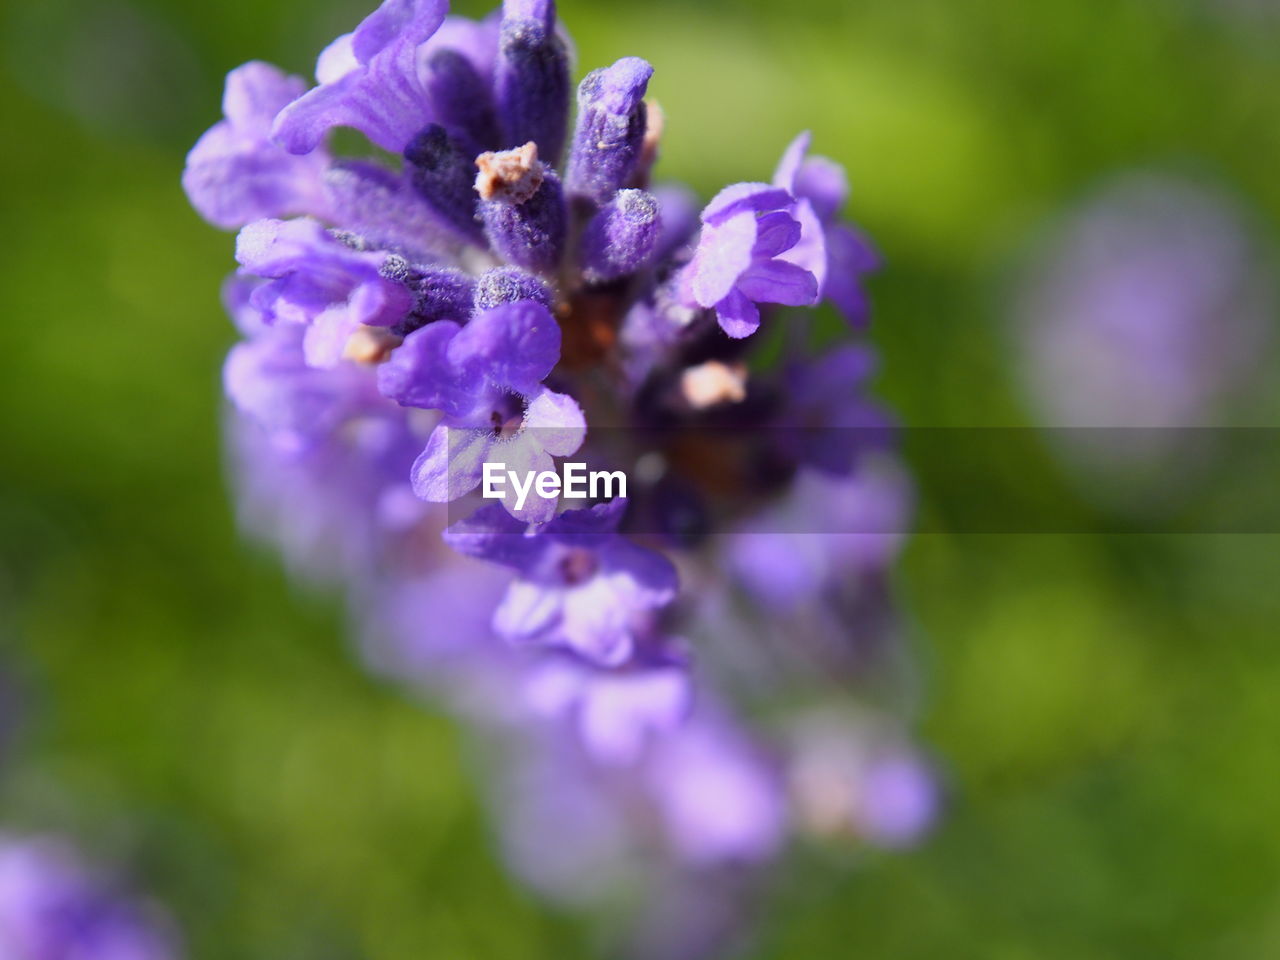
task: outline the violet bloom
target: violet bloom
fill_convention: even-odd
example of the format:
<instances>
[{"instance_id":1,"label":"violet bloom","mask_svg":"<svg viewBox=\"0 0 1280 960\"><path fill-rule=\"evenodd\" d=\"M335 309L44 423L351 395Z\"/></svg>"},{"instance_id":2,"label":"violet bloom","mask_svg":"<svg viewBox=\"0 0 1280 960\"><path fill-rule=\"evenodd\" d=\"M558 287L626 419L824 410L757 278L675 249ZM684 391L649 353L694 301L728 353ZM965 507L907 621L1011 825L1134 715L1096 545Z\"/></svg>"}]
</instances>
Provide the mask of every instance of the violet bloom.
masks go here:
<instances>
[{"instance_id":1,"label":"violet bloom","mask_svg":"<svg viewBox=\"0 0 1280 960\"><path fill-rule=\"evenodd\" d=\"M165 917L149 905L128 899L110 881L89 871L63 842L47 838L24 838L0 835L0 955L7 960L176 960L181 955Z\"/></svg>"},{"instance_id":2,"label":"violet bloom","mask_svg":"<svg viewBox=\"0 0 1280 960\"><path fill-rule=\"evenodd\" d=\"M647 96L660 77L646 61L629 56L583 77L572 124L569 41L551 0L509 0L482 22L446 16L444 0L389 0L320 55L314 89L258 63L229 77L226 116L192 152L184 182L194 205L220 226L243 226L226 303L242 335L223 368L241 515L247 531L275 542L295 568L345 593L369 667L435 699L481 736L503 794L495 806L512 868L544 892L630 910L619 931L671 918L671 935L638 938L612 952L680 949L688 956L719 956L750 919L757 877L800 824L790 787L798 747L785 734L796 709L874 696L893 703L896 620L886 577L908 519L911 489L894 465L886 418L867 398L871 353L847 341L814 357L796 353L804 337L784 338L778 363L751 362L777 306L812 306L826 299L858 323L866 312L861 282L875 255L838 217L848 191L838 166L806 155L807 137L791 145L773 181L730 185L705 206L681 184L652 184L664 125ZM561 512L557 499L506 483L503 499L451 524L491 463L528 481L568 455L628 477L627 498ZM862 833L904 837L925 816L907 767L888 765L869 778ZM334 127L354 128L381 150L335 157Z\"/></svg>"},{"instance_id":3,"label":"violet bloom","mask_svg":"<svg viewBox=\"0 0 1280 960\"><path fill-rule=\"evenodd\" d=\"M1134 175L1112 184L1062 222L1029 272L1013 308L1016 337L1024 359L1025 389L1042 423L1055 427L1114 428L1158 428L1126 434L1113 450L1123 460L1148 443L1159 443L1157 431L1220 424L1256 369L1274 304L1274 284L1245 221L1228 199L1196 185L1153 175Z\"/></svg>"},{"instance_id":4,"label":"violet bloom","mask_svg":"<svg viewBox=\"0 0 1280 960\"><path fill-rule=\"evenodd\" d=\"M703 866L720 862L749 863L769 858L781 844L785 832L787 813L783 789L768 757L733 724L710 710L704 710L692 719L681 736L664 738L658 745L646 771L669 838L682 861Z\"/></svg>"},{"instance_id":5,"label":"violet bloom","mask_svg":"<svg viewBox=\"0 0 1280 960\"><path fill-rule=\"evenodd\" d=\"M237 237L236 257L244 273L272 280L254 289L250 301L268 323L295 323L308 327L303 346L308 364L317 367L332 367L342 360L351 337L362 324L377 327L391 327L405 318L414 302L404 284L385 278L381 271L387 260L387 253L357 251L327 232L318 222L304 219L291 221L262 220L245 227Z\"/></svg>"},{"instance_id":6,"label":"violet bloom","mask_svg":"<svg viewBox=\"0 0 1280 960\"><path fill-rule=\"evenodd\" d=\"M615 532L627 504L619 499L584 510L567 511L533 532L498 508L488 507L446 531L445 540L458 551L510 567L520 574L495 613L495 630L513 642L567 648L602 666L618 666L631 658L637 644L653 630L654 614L674 598L678 581L673 566L662 554L640 547Z\"/></svg>"},{"instance_id":7,"label":"violet bloom","mask_svg":"<svg viewBox=\"0 0 1280 960\"><path fill-rule=\"evenodd\" d=\"M801 716L796 723L792 765L789 776L806 829L818 834L851 834L879 847L898 848L916 844L935 823L942 803L937 775L926 760L904 740L903 735L873 717L836 710L824 710Z\"/></svg>"},{"instance_id":8,"label":"violet bloom","mask_svg":"<svg viewBox=\"0 0 1280 960\"><path fill-rule=\"evenodd\" d=\"M379 386L383 394L405 405L440 410L445 414L413 468L414 490L425 500L444 504L467 494L479 484L485 463L496 458L521 474L536 474L553 469L552 458L571 455L580 447L586 431L582 411L571 397L551 391L541 383L558 361L560 331L548 310L534 301L499 305L478 315L463 327L447 320L432 324L412 333L379 372ZM514 484L507 484L504 504L513 515L527 521L545 521L554 514L556 502L533 491L521 505Z\"/></svg>"},{"instance_id":9,"label":"violet bloom","mask_svg":"<svg viewBox=\"0 0 1280 960\"><path fill-rule=\"evenodd\" d=\"M293 154L305 154L315 150L332 127L345 126L357 129L382 148L398 153L414 134L430 121L432 100L424 88L418 65L418 49L444 22L448 0L387 0L351 33L338 38L320 55L316 71L318 86L285 107L275 119L275 136Z\"/></svg>"},{"instance_id":10,"label":"violet bloom","mask_svg":"<svg viewBox=\"0 0 1280 960\"><path fill-rule=\"evenodd\" d=\"M602 669L597 665L577 656L556 657L531 674L524 692L530 706L542 716L566 718L576 728L588 752L603 763L627 765L636 762L647 744L663 734L678 730L693 706L693 690L687 663L677 653L660 646L639 657L632 657L624 670Z\"/></svg>"},{"instance_id":11,"label":"violet bloom","mask_svg":"<svg viewBox=\"0 0 1280 960\"><path fill-rule=\"evenodd\" d=\"M864 235L855 227L837 220L850 195L847 177L841 166L823 157L806 157L812 136L805 131L788 147L775 173L773 183L796 198L795 214L802 226L802 236L797 245L780 257L812 271L818 284L818 297L833 304L851 325L864 326L868 318L869 306L863 286L863 276L879 267L879 256Z\"/></svg>"},{"instance_id":12,"label":"violet bloom","mask_svg":"<svg viewBox=\"0 0 1280 960\"><path fill-rule=\"evenodd\" d=\"M206 132L189 153L182 183L194 207L209 221L223 228L237 228L257 219L303 214L324 215L329 209L324 177L331 161L327 151L321 148L305 156L295 156L271 140L271 127L279 112L304 93L306 86L301 78L289 76L270 64L252 61L232 71L227 78L223 104L225 119Z\"/></svg>"},{"instance_id":13,"label":"violet bloom","mask_svg":"<svg viewBox=\"0 0 1280 960\"><path fill-rule=\"evenodd\" d=\"M685 299L701 307L714 309L720 326L732 338L748 337L760 327L759 302L809 307L818 301L819 283L811 270L781 258L801 242L803 227L797 216L796 202L788 190L761 183L742 183L726 188L701 212L702 228L698 246L682 280Z\"/></svg>"}]
</instances>

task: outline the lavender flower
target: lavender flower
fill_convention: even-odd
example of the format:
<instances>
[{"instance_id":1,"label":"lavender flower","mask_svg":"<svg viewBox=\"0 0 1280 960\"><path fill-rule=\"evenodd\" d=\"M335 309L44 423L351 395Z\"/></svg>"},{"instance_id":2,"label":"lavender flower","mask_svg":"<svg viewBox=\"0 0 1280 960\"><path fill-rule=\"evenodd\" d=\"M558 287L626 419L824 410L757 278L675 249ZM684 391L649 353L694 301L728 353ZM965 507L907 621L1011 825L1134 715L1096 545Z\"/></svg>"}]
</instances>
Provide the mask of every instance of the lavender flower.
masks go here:
<instances>
[{"instance_id":1,"label":"lavender flower","mask_svg":"<svg viewBox=\"0 0 1280 960\"><path fill-rule=\"evenodd\" d=\"M414 489L425 501L448 502L467 494L479 484L484 464L497 449L510 469L536 473L551 469L553 456L565 457L578 450L586 430L581 410L572 398L541 385L559 356L559 328L545 307L533 301L518 301L485 310L463 327L445 320L415 331L379 372L378 382L383 394L405 405L442 410L445 415L413 468ZM524 506L518 503L513 489L504 502L514 517L543 522L553 517L556 503L535 493Z\"/></svg>"},{"instance_id":2,"label":"lavender flower","mask_svg":"<svg viewBox=\"0 0 1280 960\"><path fill-rule=\"evenodd\" d=\"M790 336L781 365L753 368L749 335L778 318L774 307L832 303L856 324L866 319L862 280L876 258L860 234L837 219L849 192L836 164L807 156L808 135L791 144L772 182L736 183L703 207L685 186L652 182L662 116L645 98L655 73L646 61L627 57L582 79L571 145L569 44L550 0L510 0L483 22L446 17L443 2L389 0L321 55L313 90L263 65L248 65L229 78L227 116L192 152L184 182L195 206L218 225L242 228L226 302L244 338L228 356L223 382L236 415L229 427L245 528L276 543L298 571L346 590L369 666L444 701L485 743L495 808L512 869L548 894L581 903L631 901L638 931L663 922L663 936L637 935L636 948L714 956L746 924L754 877L807 822L795 788L810 747L790 732L790 716L901 682L893 606L885 583L910 513L909 487L893 457L886 415L866 398L873 362L867 349L847 343L817 357L796 352L806 337ZM933 817L931 772L904 747L857 766L857 832L888 845L913 839ZM532 477L571 455L631 477L627 496L578 506L507 485L503 501L464 514L488 463ZM341 125L358 130L397 161L333 157L328 132ZM861 745L868 735L859 725L840 734ZM804 313L786 318L802 334Z\"/></svg>"},{"instance_id":3,"label":"lavender flower","mask_svg":"<svg viewBox=\"0 0 1280 960\"><path fill-rule=\"evenodd\" d=\"M228 74L223 104L225 119L202 136L188 156L182 183L194 207L210 222L225 228L236 228L257 219L300 214L322 215L328 211L328 199L323 179L331 160L323 148L299 158L273 142L270 131L276 115L306 90L302 78L288 76L270 64L251 61Z\"/></svg>"},{"instance_id":4,"label":"lavender flower","mask_svg":"<svg viewBox=\"0 0 1280 960\"><path fill-rule=\"evenodd\" d=\"M1274 299L1274 288L1246 223L1227 199L1195 185L1153 175L1134 175L1110 185L1072 215L1052 235L1014 303L1016 334L1025 362L1027 392L1042 422L1049 426L1175 428L1215 425L1226 415L1226 404L1255 370Z\"/></svg>"},{"instance_id":5,"label":"lavender flower","mask_svg":"<svg viewBox=\"0 0 1280 960\"><path fill-rule=\"evenodd\" d=\"M245 274L272 279L253 290L249 300L267 323L296 323L309 327L303 341L307 362L314 367L332 367L342 359L351 337L361 326L390 327L404 319L414 302L405 284L385 278L381 272L389 254L354 250L324 230L319 223L309 220L282 221L264 220L248 225L237 237L236 258Z\"/></svg>"},{"instance_id":6,"label":"lavender flower","mask_svg":"<svg viewBox=\"0 0 1280 960\"><path fill-rule=\"evenodd\" d=\"M760 326L759 302L811 307L818 301L819 283L812 270L782 258L801 243L803 232L796 200L787 190L758 182L728 186L701 212L702 228L700 241L683 279L687 304L714 309L721 328L731 337L740 338L753 334ZM821 256L808 258L820 262Z\"/></svg>"},{"instance_id":7,"label":"lavender flower","mask_svg":"<svg viewBox=\"0 0 1280 960\"><path fill-rule=\"evenodd\" d=\"M166 919L155 908L128 899L108 880L88 870L65 844L52 838L24 838L0 835L0 955L9 960L174 960L181 955Z\"/></svg>"},{"instance_id":8,"label":"lavender flower","mask_svg":"<svg viewBox=\"0 0 1280 960\"><path fill-rule=\"evenodd\" d=\"M567 511L532 532L499 509L486 508L446 532L445 541L461 553L509 566L520 574L495 614L495 630L514 642L537 642L569 649L603 666L617 666L632 660L638 640L652 628L652 614L672 601L678 589L675 569L663 555L638 546L616 533L626 503L620 498L587 510Z\"/></svg>"},{"instance_id":9,"label":"lavender flower","mask_svg":"<svg viewBox=\"0 0 1280 960\"><path fill-rule=\"evenodd\" d=\"M802 237L796 245L781 257L811 271L818 285L818 297L832 303L852 326L861 326L867 321L869 308L862 284L864 275L879 267L879 257L859 229L837 220L850 194L844 168L824 157L806 157L812 136L805 131L788 147L774 175L773 185L788 191L796 200L796 216L802 226Z\"/></svg>"},{"instance_id":10,"label":"lavender flower","mask_svg":"<svg viewBox=\"0 0 1280 960\"><path fill-rule=\"evenodd\" d=\"M306 154L316 149L328 131L337 126L349 126L362 132L375 144L393 152L400 152L415 133L432 120L432 100L423 84L418 65L418 49L442 25L447 9L447 0L387 0L351 33L340 37L321 54L315 71L319 85L287 105L275 118L274 134L282 145L293 154Z\"/></svg>"}]
</instances>

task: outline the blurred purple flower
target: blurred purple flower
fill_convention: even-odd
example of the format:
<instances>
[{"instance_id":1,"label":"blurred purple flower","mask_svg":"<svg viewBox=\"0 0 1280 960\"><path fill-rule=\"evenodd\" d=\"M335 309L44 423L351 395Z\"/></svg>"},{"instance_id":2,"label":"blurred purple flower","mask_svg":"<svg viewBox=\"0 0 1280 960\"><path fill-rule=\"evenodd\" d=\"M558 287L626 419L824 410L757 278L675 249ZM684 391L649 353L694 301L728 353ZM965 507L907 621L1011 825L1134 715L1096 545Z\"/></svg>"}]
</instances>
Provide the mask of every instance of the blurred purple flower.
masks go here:
<instances>
[{"instance_id":1,"label":"blurred purple flower","mask_svg":"<svg viewBox=\"0 0 1280 960\"><path fill-rule=\"evenodd\" d=\"M0 955L7 960L176 960L181 955L167 919L149 905L129 899L108 880L89 871L63 842L50 838L24 838L0 835Z\"/></svg>"},{"instance_id":2,"label":"blurred purple flower","mask_svg":"<svg viewBox=\"0 0 1280 960\"><path fill-rule=\"evenodd\" d=\"M1135 175L1111 184L1063 220L1030 270L1014 304L1015 334L1024 360L1025 386L1042 423L1052 427L1125 428L1178 428L1221 425L1232 397L1240 395L1257 366L1275 304L1273 283L1246 222L1228 199L1191 183L1153 175Z\"/></svg>"}]
</instances>

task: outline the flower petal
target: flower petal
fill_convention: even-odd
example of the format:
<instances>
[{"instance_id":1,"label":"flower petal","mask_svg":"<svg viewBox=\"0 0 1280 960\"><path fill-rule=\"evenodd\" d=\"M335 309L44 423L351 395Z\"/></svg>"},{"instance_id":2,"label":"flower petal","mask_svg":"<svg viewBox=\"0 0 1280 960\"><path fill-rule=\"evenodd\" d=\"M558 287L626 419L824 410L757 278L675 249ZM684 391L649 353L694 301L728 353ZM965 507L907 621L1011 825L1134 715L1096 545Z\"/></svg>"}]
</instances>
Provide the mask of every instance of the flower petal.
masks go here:
<instances>
[{"instance_id":1,"label":"flower petal","mask_svg":"<svg viewBox=\"0 0 1280 960\"><path fill-rule=\"evenodd\" d=\"M756 214L749 210L742 210L736 214L704 226L695 255L688 268L691 289L696 302L703 307L714 307L727 296L743 273L752 264L754 247L758 235Z\"/></svg>"},{"instance_id":2,"label":"flower petal","mask_svg":"<svg viewBox=\"0 0 1280 960\"><path fill-rule=\"evenodd\" d=\"M818 285L816 279L810 271L780 259L776 259L756 263L739 279L738 290L752 301L777 303L792 306L810 306L818 302Z\"/></svg>"},{"instance_id":3,"label":"flower petal","mask_svg":"<svg viewBox=\"0 0 1280 960\"><path fill-rule=\"evenodd\" d=\"M451 428L445 424L439 424L433 431L425 448L413 465L411 479L414 492L419 498L430 502L447 503L466 495L480 483L483 463L490 446L490 437L482 432L464 429Z\"/></svg>"},{"instance_id":4,"label":"flower petal","mask_svg":"<svg viewBox=\"0 0 1280 960\"><path fill-rule=\"evenodd\" d=\"M731 338L741 339L751 335L760 327L760 313L755 304L735 288L722 300L715 307L718 321L723 331Z\"/></svg>"},{"instance_id":5,"label":"flower petal","mask_svg":"<svg viewBox=\"0 0 1280 960\"><path fill-rule=\"evenodd\" d=\"M525 413L524 432L532 437L542 449L554 456L560 457L572 455L581 447L586 435L586 422L582 409L572 397L541 388L529 404Z\"/></svg>"}]
</instances>

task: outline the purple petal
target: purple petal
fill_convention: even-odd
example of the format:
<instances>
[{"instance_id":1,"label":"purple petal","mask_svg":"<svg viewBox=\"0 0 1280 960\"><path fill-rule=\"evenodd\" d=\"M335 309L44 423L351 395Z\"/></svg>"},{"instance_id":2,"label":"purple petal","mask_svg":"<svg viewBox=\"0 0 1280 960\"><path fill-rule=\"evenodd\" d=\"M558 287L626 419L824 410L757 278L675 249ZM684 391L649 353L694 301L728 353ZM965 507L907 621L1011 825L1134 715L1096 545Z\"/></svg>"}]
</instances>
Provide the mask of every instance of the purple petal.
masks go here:
<instances>
[{"instance_id":1,"label":"purple petal","mask_svg":"<svg viewBox=\"0 0 1280 960\"><path fill-rule=\"evenodd\" d=\"M681 184L665 183L653 186L651 193L659 201L661 232L654 260L662 260L686 245L694 236L698 228L699 220L698 198L693 191Z\"/></svg>"},{"instance_id":2,"label":"purple petal","mask_svg":"<svg viewBox=\"0 0 1280 960\"><path fill-rule=\"evenodd\" d=\"M461 554L503 565L522 572L530 571L549 546L549 541L544 537L529 532L529 526L514 517L499 504L478 508L471 516L448 527L443 534L444 542Z\"/></svg>"},{"instance_id":3,"label":"purple petal","mask_svg":"<svg viewBox=\"0 0 1280 960\"><path fill-rule=\"evenodd\" d=\"M688 714L692 700L692 689L688 673L680 667L671 666L642 671L615 674L601 672L592 683L581 706L580 728L587 747L597 759L616 764L631 764L637 759L647 739L652 735L671 731L680 725Z\"/></svg>"},{"instance_id":4,"label":"purple petal","mask_svg":"<svg viewBox=\"0 0 1280 960\"><path fill-rule=\"evenodd\" d=\"M792 198L786 190L762 183L747 182L732 185L723 189L702 211L702 221L707 224L715 223L747 211L759 213L786 208L791 202Z\"/></svg>"},{"instance_id":5,"label":"purple petal","mask_svg":"<svg viewBox=\"0 0 1280 960\"><path fill-rule=\"evenodd\" d=\"M799 169L793 192L796 196L810 201L823 224L830 224L840 212L848 200L849 188L847 177L842 166L824 157L811 157Z\"/></svg>"},{"instance_id":6,"label":"purple petal","mask_svg":"<svg viewBox=\"0 0 1280 960\"><path fill-rule=\"evenodd\" d=\"M671 602L675 597L679 587L679 579L675 566L663 553L640 546L621 536L610 538L601 551L601 564L612 572L622 572L631 582L629 588L636 604L648 608L659 608Z\"/></svg>"},{"instance_id":7,"label":"purple petal","mask_svg":"<svg viewBox=\"0 0 1280 960\"><path fill-rule=\"evenodd\" d=\"M755 304L742 293L735 289L715 306L718 321L723 331L731 338L740 339L752 335L760 326L760 313Z\"/></svg>"},{"instance_id":8,"label":"purple petal","mask_svg":"<svg viewBox=\"0 0 1280 960\"><path fill-rule=\"evenodd\" d=\"M304 335L304 354L307 365L318 368L333 368L343 360L347 342L360 324L348 311L336 305L323 311L308 325Z\"/></svg>"},{"instance_id":9,"label":"purple petal","mask_svg":"<svg viewBox=\"0 0 1280 960\"><path fill-rule=\"evenodd\" d=\"M404 406L443 410L449 416L459 416L472 400L468 382L448 357L448 345L458 334L462 327L446 320L428 325L408 335L400 347L396 348L389 360L379 366L377 374L378 390L385 396Z\"/></svg>"},{"instance_id":10,"label":"purple petal","mask_svg":"<svg viewBox=\"0 0 1280 960\"><path fill-rule=\"evenodd\" d=\"M757 259L767 259L775 257L792 248L800 241L802 233L801 223L790 213L783 211L778 211L761 216L757 221L757 239L753 248L753 257Z\"/></svg>"},{"instance_id":11,"label":"purple petal","mask_svg":"<svg viewBox=\"0 0 1280 960\"><path fill-rule=\"evenodd\" d=\"M636 611L630 589L630 581L623 575L598 574L583 585L565 591L562 620L556 636L560 641L593 663L606 667L618 667L631 657L634 647L631 623Z\"/></svg>"},{"instance_id":12,"label":"purple petal","mask_svg":"<svg viewBox=\"0 0 1280 960\"><path fill-rule=\"evenodd\" d=\"M802 199L797 202L794 208L794 214L800 227L800 235L795 245L779 255L779 259L797 266L813 275L816 282L818 291L813 302L817 302L821 298L828 270L828 255L826 247L826 235L822 224L809 201Z\"/></svg>"},{"instance_id":13,"label":"purple petal","mask_svg":"<svg viewBox=\"0 0 1280 960\"><path fill-rule=\"evenodd\" d=\"M318 57L315 73L317 82L321 84L333 83L360 67L360 61L356 58L353 46L354 33L349 33L340 36L325 48Z\"/></svg>"},{"instance_id":14,"label":"purple petal","mask_svg":"<svg viewBox=\"0 0 1280 960\"><path fill-rule=\"evenodd\" d=\"M752 301L777 303L792 306L810 306L818 302L818 285L813 273L783 260L769 260L753 264L738 281L738 290Z\"/></svg>"},{"instance_id":15,"label":"purple petal","mask_svg":"<svg viewBox=\"0 0 1280 960\"><path fill-rule=\"evenodd\" d=\"M730 294L739 278L752 263L754 246L757 238L757 218L751 210L743 210L734 215L705 225L695 255L688 268L691 289L697 303L704 307L716 306Z\"/></svg>"},{"instance_id":16,"label":"purple petal","mask_svg":"<svg viewBox=\"0 0 1280 960\"><path fill-rule=\"evenodd\" d=\"M563 595L561 591L525 581L516 581L510 587L494 614L494 631L510 642L530 641L555 628L561 619Z\"/></svg>"},{"instance_id":17,"label":"purple petal","mask_svg":"<svg viewBox=\"0 0 1280 960\"><path fill-rule=\"evenodd\" d=\"M540 388L527 407L523 430L535 440L539 446L553 456L564 457L577 452L586 436L586 422L582 409L572 397Z\"/></svg>"},{"instance_id":18,"label":"purple petal","mask_svg":"<svg viewBox=\"0 0 1280 960\"><path fill-rule=\"evenodd\" d=\"M808 130L800 134L788 145L776 170L773 179L773 185L785 190L793 196L797 195L796 185L798 175L811 143L811 134Z\"/></svg>"},{"instance_id":19,"label":"purple petal","mask_svg":"<svg viewBox=\"0 0 1280 960\"><path fill-rule=\"evenodd\" d=\"M478 315L467 324L449 346L449 360L463 370L473 371L490 383L519 394L528 395L535 394L560 358L560 329L554 318L542 304L530 300L499 305Z\"/></svg>"},{"instance_id":20,"label":"purple petal","mask_svg":"<svg viewBox=\"0 0 1280 960\"><path fill-rule=\"evenodd\" d=\"M429 102L418 75L417 48L437 30L443 21L447 5L446 0L387 0L362 23L352 36L351 50L359 66L336 79L314 88L283 111L276 120L273 133L290 153L305 154L316 148L329 130L336 126L350 126L364 133L374 144L397 153L403 149L411 137L429 121ZM329 77L349 62L327 49L320 71Z\"/></svg>"},{"instance_id":21,"label":"purple petal","mask_svg":"<svg viewBox=\"0 0 1280 960\"><path fill-rule=\"evenodd\" d=\"M593 540L616 531L626 510L627 499L619 497L607 502L596 504L589 508L564 511L543 529L544 535L553 536L562 541L574 543Z\"/></svg>"},{"instance_id":22,"label":"purple petal","mask_svg":"<svg viewBox=\"0 0 1280 960\"><path fill-rule=\"evenodd\" d=\"M465 495L479 485L484 461L491 445L490 435L477 431L451 428L441 423L433 431L425 448L413 465L411 479L414 492L419 498L430 502L447 503Z\"/></svg>"},{"instance_id":23,"label":"purple petal","mask_svg":"<svg viewBox=\"0 0 1280 960\"><path fill-rule=\"evenodd\" d=\"M352 35L352 52L360 64L368 64L392 45L407 39L415 47L430 38L443 22L449 6L445 0L385 0L380 6L360 23Z\"/></svg>"},{"instance_id":24,"label":"purple petal","mask_svg":"<svg viewBox=\"0 0 1280 960\"><path fill-rule=\"evenodd\" d=\"M762 860L773 854L780 842L785 824L785 809L781 786L775 773L738 732L719 719L713 721L696 716L675 736L661 740L650 771L650 779L672 840L684 860L695 865Z\"/></svg>"},{"instance_id":25,"label":"purple petal","mask_svg":"<svg viewBox=\"0 0 1280 960\"><path fill-rule=\"evenodd\" d=\"M447 16L442 25L419 53L427 58L438 49L448 49L456 51L467 58L480 76L492 85L500 32L501 10L495 10L481 21L454 15Z\"/></svg>"},{"instance_id":26,"label":"purple petal","mask_svg":"<svg viewBox=\"0 0 1280 960\"><path fill-rule=\"evenodd\" d=\"M844 225L837 225L827 231L828 272L824 295L844 316L851 325L858 327L866 325L869 313L869 303L862 281L863 275L879 266L879 259L870 245L857 231Z\"/></svg>"},{"instance_id":27,"label":"purple petal","mask_svg":"<svg viewBox=\"0 0 1280 960\"><path fill-rule=\"evenodd\" d=\"M225 119L206 132L188 154L182 184L192 204L203 217L221 228L236 228L256 219L308 213L323 216L329 211L323 179L330 160L322 151L305 158L292 156L270 140L270 129L275 116L306 89L303 79L289 76L269 64L251 61L228 74L224 102Z\"/></svg>"},{"instance_id":28,"label":"purple petal","mask_svg":"<svg viewBox=\"0 0 1280 960\"><path fill-rule=\"evenodd\" d=\"M227 76L223 99L223 111L226 118L239 134L268 135L275 116L286 106L305 92L306 84L302 78L286 74L274 65L259 61L251 61L231 71Z\"/></svg>"}]
</instances>

